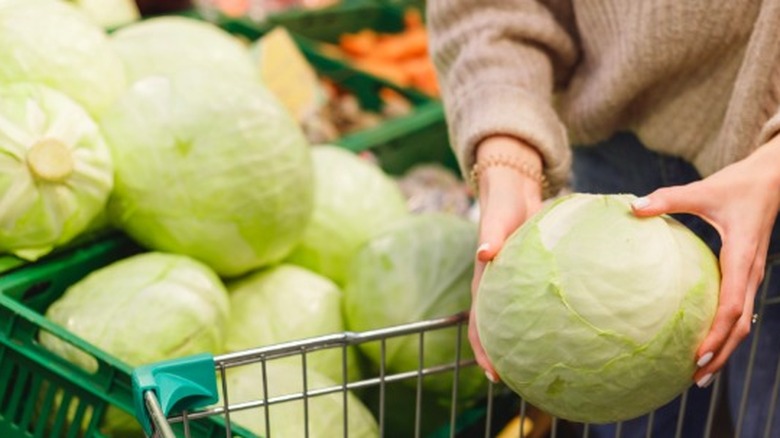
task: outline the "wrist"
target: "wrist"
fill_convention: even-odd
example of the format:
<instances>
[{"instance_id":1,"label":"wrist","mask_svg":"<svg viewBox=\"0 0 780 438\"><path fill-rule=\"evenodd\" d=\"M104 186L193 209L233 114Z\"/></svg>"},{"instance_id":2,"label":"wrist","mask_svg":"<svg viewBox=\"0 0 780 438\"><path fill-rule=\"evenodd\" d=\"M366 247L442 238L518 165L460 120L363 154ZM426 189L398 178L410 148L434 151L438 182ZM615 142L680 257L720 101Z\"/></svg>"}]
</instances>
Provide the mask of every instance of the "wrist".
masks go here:
<instances>
[{"instance_id":1,"label":"wrist","mask_svg":"<svg viewBox=\"0 0 780 438\"><path fill-rule=\"evenodd\" d=\"M511 179L524 186L533 186L540 194L547 189L548 183L544 173L543 159L537 150L532 146L514 137L499 135L486 138L477 146L474 165L469 176L470 181L474 187L481 191L480 187L485 186L489 175L502 176Z\"/></svg>"}]
</instances>

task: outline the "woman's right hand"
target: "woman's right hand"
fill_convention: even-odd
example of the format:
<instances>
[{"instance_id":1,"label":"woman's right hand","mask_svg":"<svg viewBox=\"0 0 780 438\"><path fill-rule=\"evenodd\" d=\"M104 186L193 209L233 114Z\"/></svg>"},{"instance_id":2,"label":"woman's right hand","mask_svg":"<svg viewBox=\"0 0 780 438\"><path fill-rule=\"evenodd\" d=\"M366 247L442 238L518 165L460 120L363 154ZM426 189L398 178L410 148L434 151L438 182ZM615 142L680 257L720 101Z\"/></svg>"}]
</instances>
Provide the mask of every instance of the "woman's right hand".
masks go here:
<instances>
[{"instance_id":1,"label":"woman's right hand","mask_svg":"<svg viewBox=\"0 0 780 438\"><path fill-rule=\"evenodd\" d=\"M478 173L478 198L480 211L479 230L479 244L476 255L475 268L472 283L472 304L470 314L468 336L477 362L485 371L488 378L494 382L499 382L499 377L489 360L482 346L478 336L474 309L479 285L485 267L499 252L505 240L521 225L542 207L542 186L540 182L510 166L486 166ZM482 141L477 148L476 163L484 163L492 157L508 157L517 162L526 163L533 168L541 170L543 166L542 158L533 147L513 137L503 136L491 136Z\"/></svg>"}]
</instances>

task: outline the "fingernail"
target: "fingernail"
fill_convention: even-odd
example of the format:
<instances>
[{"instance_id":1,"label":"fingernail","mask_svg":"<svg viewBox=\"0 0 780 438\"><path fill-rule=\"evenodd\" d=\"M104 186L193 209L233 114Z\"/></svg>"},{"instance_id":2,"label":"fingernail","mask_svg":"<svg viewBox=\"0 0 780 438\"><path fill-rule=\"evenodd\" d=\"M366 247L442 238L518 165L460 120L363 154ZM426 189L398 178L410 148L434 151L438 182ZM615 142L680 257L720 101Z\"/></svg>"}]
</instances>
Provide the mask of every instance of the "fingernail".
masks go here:
<instances>
[{"instance_id":1,"label":"fingernail","mask_svg":"<svg viewBox=\"0 0 780 438\"><path fill-rule=\"evenodd\" d=\"M703 367L709 363L712 359L714 355L713 354L712 352L708 352L700 357L696 364L699 368Z\"/></svg>"},{"instance_id":2,"label":"fingernail","mask_svg":"<svg viewBox=\"0 0 780 438\"><path fill-rule=\"evenodd\" d=\"M493 383L497 383L498 381L499 380L488 371L485 371L485 375L489 381Z\"/></svg>"},{"instance_id":3,"label":"fingernail","mask_svg":"<svg viewBox=\"0 0 780 438\"><path fill-rule=\"evenodd\" d=\"M631 204L633 208L639 210L644 208L648 206L650 202L649 198L645 197L642 197L635 199Z\"/></svg>"},{"instance_id":4,"label":"fingernail","mask_svg":"<svg viewBox=\"0 0 780 438\"><path fill-rule=\"evenodd\" d=\"M483 243L478 247L477 251L477 255L481 255L487 251L489 250L490 246L488 243Z\"/></svg>"},{"instance_id":5,"label":"fingernail","mask_svg":"<svg viewBox=\"0 0 780 438\"><path fill-rule=\"evenodd\" d=\"M714 377L712 373L707 373L709 374L706 374L697 381L696 384L699 388L705 388L709 386L712 382L714 379Z\"/></svg>"}]
</instances>

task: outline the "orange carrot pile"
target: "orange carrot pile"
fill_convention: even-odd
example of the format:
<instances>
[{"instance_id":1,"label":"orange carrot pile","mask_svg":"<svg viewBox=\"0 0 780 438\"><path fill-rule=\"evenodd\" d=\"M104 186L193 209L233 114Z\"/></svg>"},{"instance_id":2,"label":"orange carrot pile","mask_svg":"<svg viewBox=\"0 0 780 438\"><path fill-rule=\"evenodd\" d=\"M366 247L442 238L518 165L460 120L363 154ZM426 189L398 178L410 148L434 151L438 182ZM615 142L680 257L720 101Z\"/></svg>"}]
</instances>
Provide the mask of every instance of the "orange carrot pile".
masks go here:
<instances>
[{"instance_id":1,"label":"orange carrot pile","mask_svg":"<svg viewBox=\"0 0 780 438\"><path fill-rule=\"evenodd\" d=\"M339 40L339 47L351 60L357 67L369 73L386 79L403 86L416 88L432 96L439 96L439 90L433 65L428 55L428 46L427 33L419 11L411 9L404 13L404 29L398 33L382 33L369 29L342 35Z\"/></svg>"}]
</instances>

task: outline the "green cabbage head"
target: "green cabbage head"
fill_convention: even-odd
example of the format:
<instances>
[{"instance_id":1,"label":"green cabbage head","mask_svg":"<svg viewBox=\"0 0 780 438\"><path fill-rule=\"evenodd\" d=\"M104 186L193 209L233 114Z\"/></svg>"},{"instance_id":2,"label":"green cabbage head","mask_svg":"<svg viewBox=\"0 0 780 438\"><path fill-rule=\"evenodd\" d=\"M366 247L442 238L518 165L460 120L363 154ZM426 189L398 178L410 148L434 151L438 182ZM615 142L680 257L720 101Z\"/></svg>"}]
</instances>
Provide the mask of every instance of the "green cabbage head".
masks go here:
<instances>
[{"instance_id":1,"label":"green cabbage head","mask_svg":"<svg viewBox=\"0 0 780 438\"><path fill-rule=\"evenodd\" d=\"M7 0L0 3L0 84L21 81L28 81L44 84L63 92L84 106L93 116L97 116L115 101L125 88L126 80L121 60L112 48L105 32L76 7L66 2L57 0Z\"/></svg>"},{"instance_id":2,"label":"green cabbage head","mask_svg":"<svg viewBox=\"0 0 780 438\"><path fill-rule=\"evenodd\" d=\"M113 166L109 150L97 124L81 106L64 94L42 85L26 83L17 83L9 85L0 85L0 252L10 252L24 259L33 260L68 242L87 229L93 220L103 211L113 185Z\"/></svg>"},{"instance_id":3,"label":"green cabbage head","mask_svg":"<svg viewBox=\"0 0 780 438\"><path fill-rule=\"evenodd\" d=\"M333 281L307 269L289 264L282 264L254 272L227 283L230 295L231 317L228 323L225 344L227 351L236 351L323 335L337 334L345 331L342 313L342 291ZM318 370L327 377L337 382L343 382L343 351L339 348L331 348L307 353L307 362L310 368ZM355 381L360 375L356 352L352 347L346 350L347 358L347 378ZM293 360L299 363L300 359L296 356Z\"/></svg>"},{"instance_id":4,"label":"green cabbage head","mask_svg":"<svg viewBox=\"0 0 780 438\"><path fill-rule=\"evenodd\" d=\"M345 289L345 316L348 328L354 331L365 331L453 315L467 311L471 303L470 285L474 267L473 261L477 243L477 228L475 224L457 216L443 213L427 213L418 215L408 215L389 228L373 237L357 251L350 264ZM431 331L424 335L424 367L454 364L459 349L462 362L473 358L464 327L459 341L457 328ZM387 373L417 371L420 362L419 345L420 338L417 334L389 339L386 344L385 364ZM466 400L473 400L485 388L486 378L477 366L461 368L459 378L459 396ZM437 398L451 399L453 372L427 376L423 380L423 388ZM381 345L377 341L358 345L377 370L382 360ZM403 381L416 386L416 379Z\"/></svg>"},{"instance_id":5,"label":"green cabbage head","mask_svg":"<svg viewBox=\"0 0 780 438\"><path fill-rule=\"evenodd\" d=\"M253 62L248 47L232 35L213 24L200 20L179 16L158 16L128 25L111 34L111 45L123 61L129 82L133 82L151 75L167 75L184 69L213 71L221 75L224 80L239 80L260 81L260 75Z\"/></svg>"},{"instance_id":6,"label":"green cabbage head","mask_svg":"<svg viewBox=\"0 0 780 438\"><path fill-rule=\"evenodd\" d=\"M503 382L528 401L553 415L575 421L600 423L631 419L664 405L690 386L695 368L695 352L710 327L717 305L720 273L714 254L696 235L671 217L635 218L630 209L631 195L602 195L574 194L554 201L513 234L483 274L476 300L476 315L480 340Z\"/></svg>"},{"instance_id":7,"label":"green cabbage head","mask_svg":"<svg viewBox=\"0 0 780 438\"><path fill-rule=\"evenodd\" d=\"M306 228L301 242L287 259L291 263L297 264L319 273L343 286L350 260L359 247L371 237L394 223L408 214L405 199L397 183L377 166L362 159L349 150L334 145L317 145L312 150L314 174L314 205L312 218Z\"/></svg>"},{"instance_id":8,"label":"green cabbage head","mask_svg":"<svg viewBox=\"0 0 780 438\"><path fill-rule=\"evenodd\" d=\"M313 192L310 147L298 125L270 92L256 82L226 80L213 72L183 70L168 76L151 76L133 83L130 89L102 119L101 124L115 162L115 189L108 203L109 215L113 223L147 248L192 256L206 263L224 277L237 276L281 260L290 253L301 237L311 215Z\"/></svg>"},{"instance_id":9,"label":"green cabbage head","mask_svg":"<svg viewBox=\"0 0 780 438\"><path fill-rule=\"evenodd\" d=\"M204 264L186 256L154 252L148 252L129 257L95 271L71 286L45 312L46 317L105 352L131 366L137 366L168 359L206 352L217 353L223 350L225 324L229 315L229 302L226 288L214 272ZM96 372L97 363L94 358L47 332L40 332L40 342L46 348L91 372ZM108 436L141 436L140 426L134 418L114 407L109 407L100 430Z\"/></svg>"}]
</instances>

